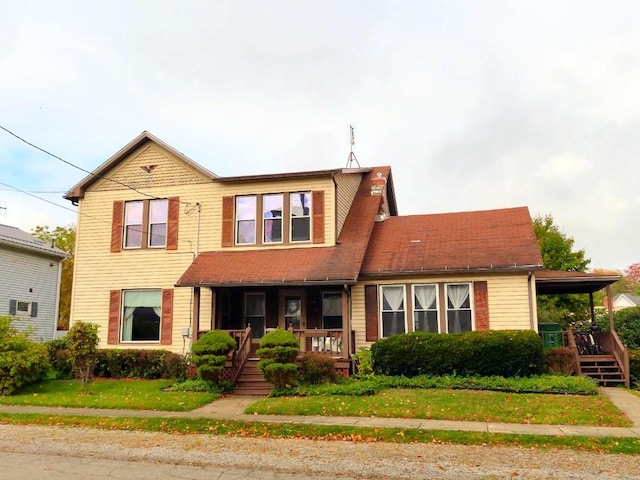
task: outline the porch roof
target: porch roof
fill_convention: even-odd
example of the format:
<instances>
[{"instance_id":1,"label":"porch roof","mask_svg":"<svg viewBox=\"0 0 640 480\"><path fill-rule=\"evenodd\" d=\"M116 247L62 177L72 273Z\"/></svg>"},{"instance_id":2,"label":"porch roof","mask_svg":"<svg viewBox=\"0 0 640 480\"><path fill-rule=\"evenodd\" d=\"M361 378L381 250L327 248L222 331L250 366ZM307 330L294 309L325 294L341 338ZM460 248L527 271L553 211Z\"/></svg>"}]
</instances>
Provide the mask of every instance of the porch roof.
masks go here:
<instances>
[{"instance_id":1,"label":"porch roof","mask_svg":"<svg viewBox=\"0 0 640 480\"><path fill-rule=\"evenodd\" d=\"M622 278L618 275L605 275L582 272L570 272L562 271L543 270L535 272L536 289L538 294L583 294L596 292Z\"/></svg>"},{"instance_id":2,"label":"porch roof","mask_svg":"<svg viewBox=\"0 0 640 480\"><path fill-rule=\"evenodd\" d=\"M231 249L201 253L188 268L176 284L176 286L194 287L199 286L247 286L329 284L355 284L359 274L380 203L380 196L371 196L370 189L371 182L380 172L384 178L389 178L391 172L390 167L376 167L364 175L335 246L325 247L307 247L280 249L263 249L235 251Z\"/></svg>"},{"instance_id":3,"label":"porch roof","mask_svg":"<svg viewBox=\"0 0 640 480\"><path fill-rule=\"evenodd\" d=\"M527 206L494 210L392 217L374 227L362 270L362 276L382 276L433 273L447 273L477 271L530 271L542 268L542 260Z\"/></svg>"}]
</instances>

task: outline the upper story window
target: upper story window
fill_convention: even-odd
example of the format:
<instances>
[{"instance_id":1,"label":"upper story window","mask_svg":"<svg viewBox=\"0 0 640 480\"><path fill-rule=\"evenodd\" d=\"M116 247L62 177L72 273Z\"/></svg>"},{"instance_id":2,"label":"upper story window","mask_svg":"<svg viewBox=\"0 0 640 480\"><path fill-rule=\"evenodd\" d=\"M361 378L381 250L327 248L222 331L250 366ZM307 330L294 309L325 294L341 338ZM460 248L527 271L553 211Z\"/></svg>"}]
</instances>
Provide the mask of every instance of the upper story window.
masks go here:
<instances>
[{"instance_id":1,"label":"upper story window","mask_svg":"<svg viewBox=\"0 0 640 480\"><path fill-rule=\"evenodd\" d=\"M295 243L325 243L325 233L324 191L289 192L249 195L225 196L222 200L222 237L221 242L223 247L242 246L262 246L279 244L284 245Z\"/></svg>"},{"instance_id":2,"label":"upper story window","mask_svg":"<svg viewBox=\"0 0 640 480\"><path fill-rule=\"evenodd\" d=\"M263 243L281 243L283 238L283 226L282 222L284 206L283 194L272 194L263 196Z\"/></svg>"},{"instance_id":3,"label":"upper story window","mask_svg":"<svg viewBox=\"0 0 640 480\"><path fill-rule=\"evenodd\" d=\"M251 195L249 196L240 196L236 197L236 244L256 244L256 195Z\"/></svg>"},{"instance_id":4,"label":"upper story window","mask_svg":"<svg viewBox=\"0 0 640 480\"><path fill-rule=\"evenodd\" d=\"M311 193L309 192L290 193L291 231L290 238L291 242L305 242L311 240L311 223L310 221Z\"/></svg>"},{"instance_id":5,"label":"upper story window","mask_svg":"<svg viewBox=\"0 0 640 480\"><path fill-rule=\"evenodd\" d=\"M123 249L138 249L155 248L171 250L177 250L179 209L180 202L178 197L126 201L115 201L113 205L113 211L111 237L111 252L119 252Z\"/></svg>"}]
</instances>

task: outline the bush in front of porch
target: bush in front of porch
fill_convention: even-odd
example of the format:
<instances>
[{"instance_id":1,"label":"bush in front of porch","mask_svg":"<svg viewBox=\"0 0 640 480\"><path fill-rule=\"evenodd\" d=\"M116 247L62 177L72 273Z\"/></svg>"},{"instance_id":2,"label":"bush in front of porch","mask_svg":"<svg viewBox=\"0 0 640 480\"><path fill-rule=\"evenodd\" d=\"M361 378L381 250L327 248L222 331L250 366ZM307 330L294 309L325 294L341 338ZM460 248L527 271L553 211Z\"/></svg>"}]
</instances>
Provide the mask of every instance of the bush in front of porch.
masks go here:
<instances>
[{"instance_id":1,"label":"bush in front of porch","mask_svg":"<svg viewBox=\"0 0 640 480\"><path fill-rule=\"evenodd\" d=\"M198 377L205 382L212 384L219 384L227 356L230 351L236 347L236 342L228 333L220 330L212 330L201 337L192 347L192 355L191 360L196 365Z\"/></svg>"},{"instance_id":2,"label":"bush in front of porch","mask_svg":"<svg viewBox=\"0 0 640 480\"><path fill-rule=\"evenodd\" d=\"M260 341L260 348L255 352L261 360L258 363L258 369L263 373L264 379L273 384L278 388L288 388L296 383L297 373L297 368L295 361L299 351L299 342L296 336L287 330L277 329L266 334Z\"/></svg>"}]
</instances>

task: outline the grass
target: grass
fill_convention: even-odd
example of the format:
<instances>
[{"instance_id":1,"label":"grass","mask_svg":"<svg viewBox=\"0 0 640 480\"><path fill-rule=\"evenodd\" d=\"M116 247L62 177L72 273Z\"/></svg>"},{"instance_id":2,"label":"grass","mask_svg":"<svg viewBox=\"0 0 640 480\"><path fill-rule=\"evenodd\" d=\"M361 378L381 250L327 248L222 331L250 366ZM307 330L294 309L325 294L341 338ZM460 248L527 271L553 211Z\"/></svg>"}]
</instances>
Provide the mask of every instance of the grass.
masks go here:
<instances>
[{"instance_id":1,"label":"grass","mask_svg":"<svg viewBox=\"0 0 640 480\"><path fill-rule=\"evenodd\" d=\"M230 421L196 418L121 418L37 415L33 414L0 414L0 423L11 424L32 424L50 426L70 426L116 430L129 430L159 432L166 432L172 434L208 434L243 437L276 438L290 438L303 440L408 443L427 443L502 446L518 446L526 448L565 448L598 453L614 453L640 455L640 438L592 437L497 434L470 432L379 428L298 424L283 424Z\"/></svg>"},{"instance_id":2,"label":"grass","mask_svg":"<svg viewBox=\"0 0 640 480\"><path fill-rule=\"evenodd\" d=\"M80 384L75 380L51 380L28 386L9 396L0 396L0 405L17 405L117 409L177 411L189 411L219 398L219 394L191 392L178 392L162 390L174 383L170 380L153 380L121 379L115 380L97 379L91 384L90 393L86 394L81 391Z\"/></svg>"},{"instance_id":3,"label":"grass","mask_svg":"<svg viewBox=\"0 0 640 480\"><path fill-rule=\"evenodd\" d=\"M632 426L629 421L607 398L600 396L520 394L498 392L459 390L389 389L370 396L324 396L268 398L254 403L245 412L250 414L299 415L418 418L427 419L537 424L616 426L623 427Z\"/></svg>"}]
</instances>

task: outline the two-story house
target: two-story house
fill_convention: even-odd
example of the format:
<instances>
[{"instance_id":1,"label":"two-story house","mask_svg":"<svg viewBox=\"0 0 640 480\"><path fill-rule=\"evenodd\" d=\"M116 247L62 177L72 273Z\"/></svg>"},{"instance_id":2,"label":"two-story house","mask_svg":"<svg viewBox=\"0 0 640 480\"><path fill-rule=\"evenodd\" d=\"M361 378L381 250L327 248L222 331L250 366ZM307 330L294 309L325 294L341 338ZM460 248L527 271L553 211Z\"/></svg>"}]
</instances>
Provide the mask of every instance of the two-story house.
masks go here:
<instances>
[{"instance_id":1,"label":"two-story house","mask_svg":"<svg viewBox=\"0 0 640 480\"><path fill-rule=\"evenodd\" d=\"M542 261L527 207L461 213L399 216L390 166L228 177L219 177L145 131L69 191L65 196L79 207L74 284L71 319L98 323L102 347L135 348L163 348L186 353L198 332L214 329L232 330L239 339L250 329L246 343L256 343L270 328L290 328L300 337L302 352L323 351L333 355L339 368L348 369L350 354L382 337L417 330L445 333L487 329L537 329L536 304L536 273L542 269Z\"/></svg>"},{"instance_id":2,"label":"two-story house","mask_svg":"<svg viewBox=\"0 0 640 480\"><path fill-rule=\"evenodd\" d=\"M22 331L29 331L32 339L38 341L48 341L55 338L57 325L62 261L68 257L67 253L40 240L28 233L12 226L0 225L0 316L10 316L14 318L13 326Z\"/></svg>"}]
</instances>

